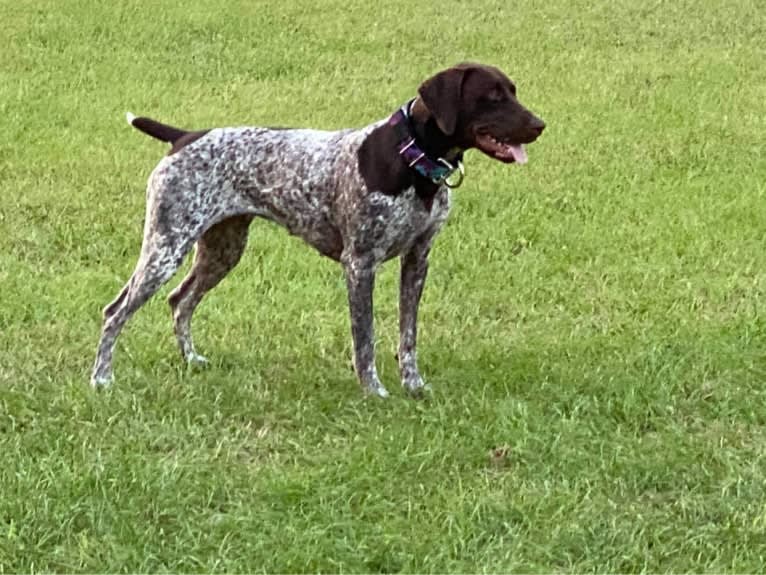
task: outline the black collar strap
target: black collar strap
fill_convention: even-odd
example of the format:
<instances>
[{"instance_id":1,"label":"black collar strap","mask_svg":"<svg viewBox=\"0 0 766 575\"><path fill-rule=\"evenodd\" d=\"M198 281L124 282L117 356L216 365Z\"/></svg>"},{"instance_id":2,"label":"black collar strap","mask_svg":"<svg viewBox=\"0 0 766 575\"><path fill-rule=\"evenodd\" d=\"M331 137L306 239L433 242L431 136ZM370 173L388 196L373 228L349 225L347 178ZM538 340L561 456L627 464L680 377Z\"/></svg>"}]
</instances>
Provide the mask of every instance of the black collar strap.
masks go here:
<instances>
[{"instance_id":1,"label":"black collar strap","mask_svg":"<svg viewBox=\"0 0 766 575\"><path fill-rule=\"evenodd\" d=\"M396 131L398 138L397 151L407 164L419 174L437 184L444 184L452 188L458 187L462 182L464 171L462 164L462 150L455 148L451 150L448 155L452 157L452 161L440 157L434 160L427 155L418 144L411 123L411 112L415 99L409 101L390 117L388 122ZM450 184L446 180L458 169L461 176L455 184Z\"/></svg>"}]
</instances>

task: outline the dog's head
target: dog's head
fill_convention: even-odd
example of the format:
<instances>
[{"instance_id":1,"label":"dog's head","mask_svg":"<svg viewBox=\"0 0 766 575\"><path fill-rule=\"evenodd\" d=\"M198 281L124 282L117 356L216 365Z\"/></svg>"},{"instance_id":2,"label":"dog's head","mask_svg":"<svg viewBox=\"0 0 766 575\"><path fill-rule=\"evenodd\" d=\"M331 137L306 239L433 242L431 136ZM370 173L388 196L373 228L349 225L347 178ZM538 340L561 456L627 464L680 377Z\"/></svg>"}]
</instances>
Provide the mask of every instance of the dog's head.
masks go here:
<instances>
[{"instance_id":1,"label":"dog's head","mask_svg":"<svg viewBox=\"0 0 766 575\"><path fill-rule=\"evenodd\" d=\"M528 160L523 145L536 141L545 127L545 123L522 105L516 97L516 88L509 78L495 67L471 63L463 63L443 71L425 81L419 88L419 95L443 133L463 149L477 148L489 156L506 163L516 162L524 163Z\"/></svg>"}]
</instances>

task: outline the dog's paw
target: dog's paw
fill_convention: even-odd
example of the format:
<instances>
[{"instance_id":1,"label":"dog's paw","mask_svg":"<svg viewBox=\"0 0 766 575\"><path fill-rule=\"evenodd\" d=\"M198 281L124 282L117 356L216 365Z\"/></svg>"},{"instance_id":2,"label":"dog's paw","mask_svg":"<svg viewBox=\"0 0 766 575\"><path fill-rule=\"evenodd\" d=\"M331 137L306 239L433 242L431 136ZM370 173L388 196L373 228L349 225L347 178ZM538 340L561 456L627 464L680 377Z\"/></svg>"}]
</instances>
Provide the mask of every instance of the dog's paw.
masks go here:
<instances>
[{"instance_id":1,"label":"dog's paw","mask_svg":"<svg viewBox=\"0 0 766 575\"><path fill-rule=\"evenodd\" d=\"M192 352L186 355L185 359L187 363L191 367L205 367L209 365L209 360L205 357L195 352Z\"/></svg>"},{"instance_id":2,"label":"dog's paw","mask_svg":"<svg viewBox=\"0 0 766 575\"><path fill-rule=\"evenodd\" d=\"M432 390L431 386L425 383L419 375L407 378L402 380L402 386L410 396L416 399L422 399L428 396Z\"/></svg>"},{"instance_id":3,"label":"dog's paw","mask_svg":"<svg viewBox=\"0 0 766 575\"><path fill-rule=\"evenodd\" d=\"M104 375L98 375L94 374L90 380L91 387L97 390L104 389L112 385L114 378L112 374Z\"/></svg>"},{"instance_id":4,"label":"dog's paw","mask_svg":"<svg viewBox=\"0 0 766 575\"><path fill-rule=\"evenodd\" d=\"M378 381L370 384L363 385L363 389L366 396L373 396L383 398L387 398L390 394L382 384Z\"/></svg>"}]
</instances>

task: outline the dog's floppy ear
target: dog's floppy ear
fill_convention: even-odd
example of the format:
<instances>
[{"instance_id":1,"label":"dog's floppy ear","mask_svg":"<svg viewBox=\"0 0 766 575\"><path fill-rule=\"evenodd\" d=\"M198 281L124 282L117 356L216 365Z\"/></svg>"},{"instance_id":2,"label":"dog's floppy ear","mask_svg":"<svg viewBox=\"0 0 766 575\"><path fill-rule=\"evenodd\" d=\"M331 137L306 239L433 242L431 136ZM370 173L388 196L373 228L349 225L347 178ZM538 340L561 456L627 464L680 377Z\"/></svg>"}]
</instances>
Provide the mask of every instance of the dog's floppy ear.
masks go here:
<instances>
[{"instance_id":1,"label":"dog's floppy ear","mask_svg":"<svg viewBox=\"0 0 766 575\"><path fill-rule=\"evenodd\" d=\"M456 126L461 102L463 81L468 67L464 65L458 65L441 72L423 82L418 90L420 97L435 119L440 130L447 135L454 134Z\"/></svg>"}]
</instances>

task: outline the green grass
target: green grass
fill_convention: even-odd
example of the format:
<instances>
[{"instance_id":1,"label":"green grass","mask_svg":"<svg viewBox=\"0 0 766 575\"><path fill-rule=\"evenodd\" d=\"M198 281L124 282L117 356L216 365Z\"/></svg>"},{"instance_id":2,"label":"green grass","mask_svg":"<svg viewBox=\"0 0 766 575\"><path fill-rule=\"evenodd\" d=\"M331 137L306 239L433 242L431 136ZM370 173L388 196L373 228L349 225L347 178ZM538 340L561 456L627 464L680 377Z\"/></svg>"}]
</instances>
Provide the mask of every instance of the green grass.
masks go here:
<instances>
[{"instance_id":1,"label":"green grass","mask_svg":"<svg viewBox=\"0 0 766 575\"><path fill-rule=\"evenodd\" d=\"M766 563L766 48L766 16L760 3L748 0L659 2L556 0L521 2L269 2L0 0L0 572L194 571L526 572L756 572ZM165 299L172 283L134 317L117 345L115 387L97 394L86 385L100 326L100 311L131 273L140 244L146 178L165 148L125 126L126 109L189 127L241 124L273 124L330 128L367 124L396 109L428 74L466 58L496 64L516 79L521 98L549 124L525 167L496 165L474 151L467 155L467 182L456 194L453 216L437 241L421 311L420 368L435 390L430 402L409 401L397 387L397 264L384 266L376 292L379 371L394 396L387 401L363 400L350 367L350 336L342 270L269 223L255 223L244 262L202 305L194 323L198 348L214 361L211 370L186 371L177 355ZM500 462L488 455L493 448L509 449Z\"/></svg>"}]
</instances>

